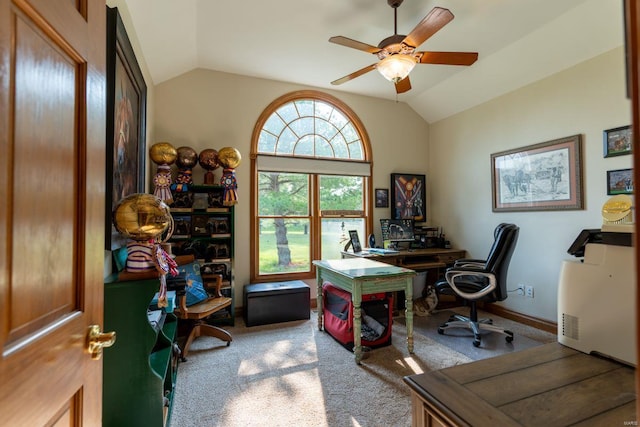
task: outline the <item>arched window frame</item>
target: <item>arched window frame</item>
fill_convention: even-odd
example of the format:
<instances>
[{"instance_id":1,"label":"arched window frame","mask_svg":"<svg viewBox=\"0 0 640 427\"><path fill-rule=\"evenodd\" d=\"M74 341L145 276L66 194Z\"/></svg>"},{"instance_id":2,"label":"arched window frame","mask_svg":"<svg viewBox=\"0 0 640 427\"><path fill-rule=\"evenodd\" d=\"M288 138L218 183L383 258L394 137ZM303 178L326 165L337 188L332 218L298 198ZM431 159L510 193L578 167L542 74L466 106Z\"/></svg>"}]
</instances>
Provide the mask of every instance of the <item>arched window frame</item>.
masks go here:
<instances>
[{"instance_id":1,"label":"arched window frame","mask_svg":"<svg viewBox=\"0 0 640 427\"><path fill-rule=\"evenodd\" d=\"M315 267L311 263L309 271L293 273L259 274L259 235L260 231L258 209L258 175L261 165L276 163L285 166L293 172L297 168L310 175L310 185L314 190L310 197L310 221L311 229L310 260L321 259L320 224L323 218L334 218L349 217L339 212L319 212L319 198L317 188L320 175L331 174L338 174L347 167L352 170L357 167L356 175L363 177L363 216L365 228L365 236L372 232L372 203L371 188L372 160L370 140L362 122L349 106L334 96L318 91L306 90L292 92L279 97L266 107L255 124L251 141L251 247L250 277L252 282L261 282L315 278ZM361 142L362 159L358 160L294 155L267 154L259 152L260 135L268 119L281 107L291 102L305 99L321 101L331 106L343 114L355 128ZM322 170L322 174L313 173L314 170Z\"/></svg>"}]
</instances>

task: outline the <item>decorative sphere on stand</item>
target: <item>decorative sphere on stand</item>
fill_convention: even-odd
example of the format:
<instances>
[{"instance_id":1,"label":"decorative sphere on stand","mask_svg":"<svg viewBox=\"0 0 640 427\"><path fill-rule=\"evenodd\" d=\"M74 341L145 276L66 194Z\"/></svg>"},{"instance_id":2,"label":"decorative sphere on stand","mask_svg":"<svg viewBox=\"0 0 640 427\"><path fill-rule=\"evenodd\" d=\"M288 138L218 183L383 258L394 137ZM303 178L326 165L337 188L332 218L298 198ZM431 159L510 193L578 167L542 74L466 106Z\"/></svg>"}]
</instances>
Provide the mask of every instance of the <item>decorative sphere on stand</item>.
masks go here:
<instances>
[{"instance_id":1,"label":"decorative sphere on stand","mask_svg":"<svg viewBox=\"0 0 640 427\"><path fill-rule=\"evenodd\" d=\"M170 190L171 182L171 172L170 165L176 161L177 157L177 151L169 142L159 142L150 147L149 154L152 161L158 165L157 171L153 181L154 181L154 195L156 196L168 204L173 204L173 198Z\"/></svg>"},{"instance_id":2,"label":"decorative sphere on stand","mask_svg":"<svg viewBox=\"0 0 640 427\"><path fill-rule=\"evenodd\" d=\"M237 189L237 182L235 174L235 169L239 166L241 159L240 153L237 149L230 147L221 148L218 153L219 162L223 167L223 175L220 181L220 185L224 187L223 206L231 206L237 204L238 200Z\"/></svg>"},{"instance_id":3,"label":"decorative sphere on stand","mask_svg":"<svg viewBox=\"0 0 640 427\"><path fill-rule=\"evenodd\" d=\"M219 154L217 150L213 149L204 149L199 155L199 163L201 167L207 171L204 177L204 184L211 185L215 183L215 178L213 172L214 170L218 169L220 165L219 160Z\"/></svg>"}]
</instances>

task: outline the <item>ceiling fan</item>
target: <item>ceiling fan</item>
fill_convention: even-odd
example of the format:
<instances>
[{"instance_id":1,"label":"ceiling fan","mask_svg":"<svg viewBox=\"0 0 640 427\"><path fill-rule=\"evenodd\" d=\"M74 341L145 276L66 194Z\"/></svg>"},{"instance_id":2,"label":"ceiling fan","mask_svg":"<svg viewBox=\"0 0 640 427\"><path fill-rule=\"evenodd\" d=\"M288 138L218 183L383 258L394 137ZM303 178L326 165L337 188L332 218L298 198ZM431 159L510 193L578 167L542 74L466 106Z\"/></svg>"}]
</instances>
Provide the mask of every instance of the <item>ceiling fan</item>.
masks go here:
<instances>
[{"instance_id":1,"label":"ceiling fan","mask_svg":"<svg viewBox=\"0 0 640 427\"><path fill-rule=\"evenodd\" d=\"M453 19L454 15L446 8L435 7L407 36L397 34L397 8L402 4L403 0L387 0L388 5L394 9L394 34L381 41L377 47L342 36L336 36L329 38L330 42L371 53L377 56L380 61L374 64L370 65L332 82L333 85L339 85L376 69L388 80L394 82L397 93L404 93L411 89L411 85L408 75L417 63L426 64L460 65L468 66L474 63L478 57L478 52L439 52L417 51L415 49L419 46Z\"/></svg>"}]
</instances>

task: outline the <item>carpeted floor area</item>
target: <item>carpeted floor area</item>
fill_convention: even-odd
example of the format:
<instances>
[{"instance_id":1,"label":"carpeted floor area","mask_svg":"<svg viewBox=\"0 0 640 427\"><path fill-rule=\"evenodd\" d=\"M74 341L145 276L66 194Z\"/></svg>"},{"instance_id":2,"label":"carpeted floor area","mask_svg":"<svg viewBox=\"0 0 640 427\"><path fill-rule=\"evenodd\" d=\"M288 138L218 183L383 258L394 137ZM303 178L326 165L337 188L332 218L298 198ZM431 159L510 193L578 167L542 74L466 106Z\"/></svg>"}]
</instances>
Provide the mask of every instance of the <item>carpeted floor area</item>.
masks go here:
<instances>
[{"instance_id":1,"label":"carpeted floor area","mask_svg":"<svg viewBox=\"0 0 640 427\"><path fill-rule=\"evenodd\" d=\"M236 320L236 326L228 328L234 339L229 347L215 338L200 337L192 345L188 361L180 363L170 427L257 426L339 426L411 426L411 410L409 390L401 379L405 376L469 362L500 353L494 349L487 349L480 355L469 352L473 347L468 337L464 346L452 343L460 337L436 337L429 333L430 323L438 321L439 313L431 318L415 318L414 355L409 355L406 348L406 329L403 318L394 319L392 345L367 352L360 366L355 364L352 353L345 349L326 333L318 330L316 313L312 311L310 320L246 328L241 318ZM533 328L513 327L517 335L513 348L525 344L524 337L534 342L526 345L538 345L555 335L549 334L540 341L528 337L535 335ZM496 324L504 319L493 316ZM502 340L496 347L506 343Z\"/></svg>"}]
</instances>

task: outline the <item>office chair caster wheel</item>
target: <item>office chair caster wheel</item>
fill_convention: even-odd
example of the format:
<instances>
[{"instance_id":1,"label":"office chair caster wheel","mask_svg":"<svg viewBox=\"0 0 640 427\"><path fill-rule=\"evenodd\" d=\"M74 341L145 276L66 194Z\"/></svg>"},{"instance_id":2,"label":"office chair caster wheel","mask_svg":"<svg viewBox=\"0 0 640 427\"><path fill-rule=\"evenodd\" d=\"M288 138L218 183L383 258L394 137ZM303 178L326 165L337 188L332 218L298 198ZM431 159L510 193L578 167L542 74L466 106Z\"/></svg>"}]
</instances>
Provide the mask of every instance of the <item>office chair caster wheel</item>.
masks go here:
<instances>
[{"instance_id":1,"label":"office chair caster wheel","mask_svg":"<svg viewBox=\"0 0 640 427\"><path fill-rule=\"evenodd\" d=\"M226 346L229 347L231 343L231 341L227 341Z\"/></svg>"},{"instance_id":2,"label":"office chair caster wheel","mask_svg":"<svg viewBox=\"0 0 640 427\"><path fill-rule=\"evenodd\" d=\"M512 332L510 331L505 331L506 335L505 339L507 343L511 343L513 341L514 337Z\"/></svg>"},{"instance_id":3,"label":"office chair caster wheel","mask_svg":"<svg viewBox=\"0 0 640 427\"><path fill-rule=\"evenodd\" d=\"M477 338L475 340L474 338L473 345L475 347L479 347L481 343L481 340Z\"/></svg>"},{"instance_id":4,"label":"office chair caster wheel","mask_svg":"<svg viewBox=\"0 0 640 427\"><path fill-rule=\"evenodd\" d=\"M437 334L444 335L444 329L441 327L439 327L437 331L439 333Z\"/></svg>"}]
</instances>

